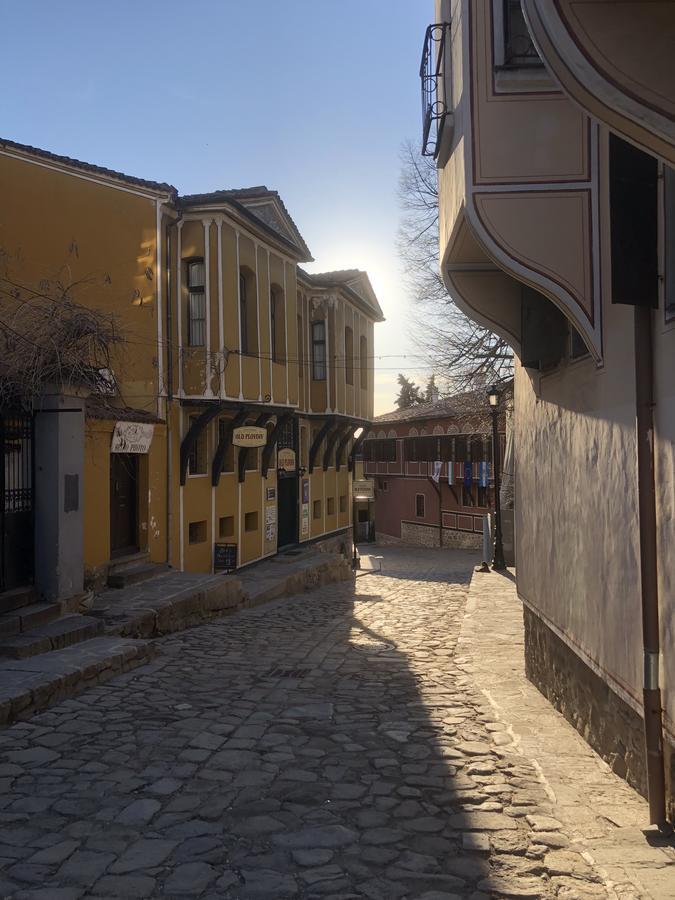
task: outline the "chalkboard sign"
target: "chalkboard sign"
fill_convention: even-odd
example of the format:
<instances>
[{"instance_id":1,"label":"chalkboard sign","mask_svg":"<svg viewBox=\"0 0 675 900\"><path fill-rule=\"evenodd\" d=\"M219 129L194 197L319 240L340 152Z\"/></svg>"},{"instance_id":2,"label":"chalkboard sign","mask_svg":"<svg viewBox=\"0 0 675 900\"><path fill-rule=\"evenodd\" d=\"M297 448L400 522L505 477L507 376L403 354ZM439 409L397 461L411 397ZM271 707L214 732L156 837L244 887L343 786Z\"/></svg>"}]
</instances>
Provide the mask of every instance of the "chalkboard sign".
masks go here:
<instances>
[{"instance_id":1,"label":"chalkboard sign","mask_svg":"<svg viewBox=\"0 0 675 900\"><path fill-rule=\"evenodd\" d=\"M214 543L214 568L216 571L220 570L231 571L237 569L237 544L221 543Z\"/></svg>"}]
</instances>

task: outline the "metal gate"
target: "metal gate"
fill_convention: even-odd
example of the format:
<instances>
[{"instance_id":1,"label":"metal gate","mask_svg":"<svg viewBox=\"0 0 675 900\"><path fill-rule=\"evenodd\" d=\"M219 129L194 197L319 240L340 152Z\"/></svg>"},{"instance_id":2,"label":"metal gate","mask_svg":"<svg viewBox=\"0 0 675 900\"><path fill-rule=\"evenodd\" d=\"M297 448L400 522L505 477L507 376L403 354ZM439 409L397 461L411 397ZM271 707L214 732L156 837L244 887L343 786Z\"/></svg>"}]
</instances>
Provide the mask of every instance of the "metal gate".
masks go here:
<instances>
[{"instance_id":1,"label":"metal gate","mask_svg":"<svg viewBox=\"0 0 675 900\"><path fill-rule=\"evenodd\" d=\"M31 584L33 577L34 543L34 495L33 448L34 438L33 415L22 412L2 411L0 415L0 455L2 463L0 467L0 592Z\"/></svg>"}]
</instances>

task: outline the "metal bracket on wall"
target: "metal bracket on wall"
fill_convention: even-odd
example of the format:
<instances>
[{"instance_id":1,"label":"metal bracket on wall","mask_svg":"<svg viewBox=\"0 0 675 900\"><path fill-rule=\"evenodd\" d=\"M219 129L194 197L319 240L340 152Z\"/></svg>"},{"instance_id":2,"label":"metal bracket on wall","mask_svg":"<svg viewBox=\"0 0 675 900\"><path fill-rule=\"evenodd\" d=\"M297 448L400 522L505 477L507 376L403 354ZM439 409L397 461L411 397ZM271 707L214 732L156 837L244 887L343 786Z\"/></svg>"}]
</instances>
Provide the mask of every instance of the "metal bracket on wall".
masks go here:
<instances>
[{"instance_id":1,"label":"metal bracket on wall","mask_svg":"<svg viewBox=\"0 0 675 900\"><path fill-rule=\"evenodd\" d=\"M227 425L222 436L219 441L212 463L212 475L211 480L213 486L218 486L226 452L231 444L232 436L235 429L243 424L248 414L247 409L241 409Z\"/></svg>"},{"instance_id":2,"label":"metal bracket on wall","mask_svg":"<svg viewBox=\"0 0 675 900\"><path fill-rule=\"evenodd\" d=\"M308 473L312 474L318 451L321 444L326 435L336 421L332 418L328 418L318 433L310 448L309 456Z\"/></svg>"}]
</instances>

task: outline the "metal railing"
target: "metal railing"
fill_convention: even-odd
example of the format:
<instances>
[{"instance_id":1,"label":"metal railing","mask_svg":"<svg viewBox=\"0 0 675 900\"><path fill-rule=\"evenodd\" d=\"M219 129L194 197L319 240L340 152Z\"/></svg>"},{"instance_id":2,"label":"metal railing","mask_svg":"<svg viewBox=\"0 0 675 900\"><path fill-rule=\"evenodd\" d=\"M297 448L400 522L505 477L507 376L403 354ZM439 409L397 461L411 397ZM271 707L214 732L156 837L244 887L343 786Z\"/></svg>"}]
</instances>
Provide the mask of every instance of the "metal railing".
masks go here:
<instances>
[{"instance_id":1,"label":"metal railing","mask_svg":"<svg viewBox=\"0 0 675 900\"><path fill-rule=\"evenodd\" d=\"M450 23L443 22L429 25L426 30L420 67L423 136L422 143L422 155L436 157L439 151L443 127L449 110L443 96L439 94L439 84L444 76L446 35L450 34Z\"/></svg>"}]
</instances>

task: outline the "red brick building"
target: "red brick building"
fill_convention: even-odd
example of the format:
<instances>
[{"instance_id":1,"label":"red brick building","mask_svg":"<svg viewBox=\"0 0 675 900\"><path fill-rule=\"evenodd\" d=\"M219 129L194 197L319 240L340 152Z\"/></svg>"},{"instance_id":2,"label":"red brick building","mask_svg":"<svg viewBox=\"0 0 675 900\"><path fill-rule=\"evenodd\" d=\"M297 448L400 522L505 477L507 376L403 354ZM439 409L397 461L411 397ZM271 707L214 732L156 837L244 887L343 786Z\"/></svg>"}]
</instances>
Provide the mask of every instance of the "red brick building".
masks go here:
<instances>
[{"instance_id":1,"label":"red brick building","mask_svg":"<svg viewBox=\"0 0 675 900\"><path fill-rule=\"evenodd\" d=\"M434 546L480 548L482 544L483 517L494 509L493 466L491 420L486 397L472 393L427 403L376 417L363 445L364 474L375 481L374 515L376 539L381 543L404 543ZM504 460L505 428L503 414L500 418L500 461Z\"/></svg>"}]
</instances>

